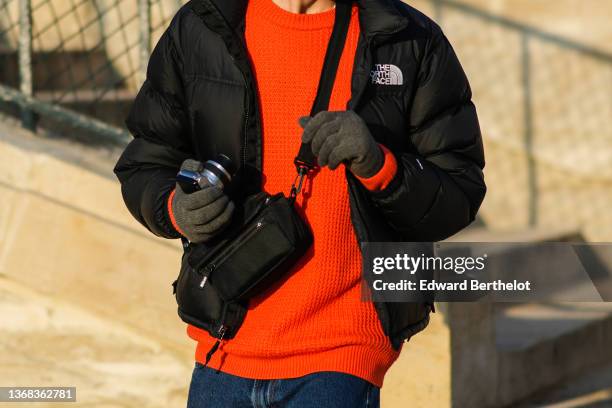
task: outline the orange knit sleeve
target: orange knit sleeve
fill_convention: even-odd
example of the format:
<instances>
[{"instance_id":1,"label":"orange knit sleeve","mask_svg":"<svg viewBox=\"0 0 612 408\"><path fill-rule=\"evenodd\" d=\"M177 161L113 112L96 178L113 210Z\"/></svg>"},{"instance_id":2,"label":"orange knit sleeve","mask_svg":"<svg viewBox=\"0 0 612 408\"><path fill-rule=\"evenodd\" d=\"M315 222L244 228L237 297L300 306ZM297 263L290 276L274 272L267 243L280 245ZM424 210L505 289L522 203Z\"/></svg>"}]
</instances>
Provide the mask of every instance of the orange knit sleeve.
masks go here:
<instances>
[{"instance_id":1,"label":"orange knit sleeve","mask_svg":"<svg viewBox=\"0 0 612 408\"><path fill-rule=\"evenodd\" d=\"M175 228L177 232L183 236L185 236L185 235L178 225L174 216L173 211L172 204L174 196L176 192L176 189L173 189L169 195L168 197L167 206L168 214L173 227Z\"/></svg>"},{"instance_id":2,"label":"orange knit sleeve","mask_svg":"<svg viewBox=\"0 0 612 408\"><path fill-rule=\"evenodd\" d=\"M364 178L357 176L356 177L369 191L381 191L387 187L397 172L397 162L395 157L392 152L383 145L379 144L384 156L384 163L380 170L374 175L368 178Z\"/></svg>"}]
</instances>

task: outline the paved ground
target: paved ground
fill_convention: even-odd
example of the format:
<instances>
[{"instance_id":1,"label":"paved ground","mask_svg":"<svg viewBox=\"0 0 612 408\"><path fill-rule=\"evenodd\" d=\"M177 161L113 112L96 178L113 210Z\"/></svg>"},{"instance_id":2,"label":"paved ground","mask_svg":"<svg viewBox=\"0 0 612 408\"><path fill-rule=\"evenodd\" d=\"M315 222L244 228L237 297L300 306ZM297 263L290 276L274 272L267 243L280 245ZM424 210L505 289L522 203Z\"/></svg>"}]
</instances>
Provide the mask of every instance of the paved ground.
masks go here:
<instances>
[{"instance_id":1,"label":"paved ground","mask_svg":"<svg viewBox=\"0 0 612 408\"><path fill-rule=\"evenodd\" d=\"M183 406L192 366L188 356L175 354L154 341L140 336L128 328L115 325L85 311L59 301L41 296L22 286L0 278L0 349L0 381L3 386L77 386L77 406L85 408L128 407L166 408ZM48 406L57 407L62 405L74 407L75 403L57 404L34 404L28 403L28 407ZM0 407L16 407L14 403L0 403Z\"/></svg>"}]
</instances>

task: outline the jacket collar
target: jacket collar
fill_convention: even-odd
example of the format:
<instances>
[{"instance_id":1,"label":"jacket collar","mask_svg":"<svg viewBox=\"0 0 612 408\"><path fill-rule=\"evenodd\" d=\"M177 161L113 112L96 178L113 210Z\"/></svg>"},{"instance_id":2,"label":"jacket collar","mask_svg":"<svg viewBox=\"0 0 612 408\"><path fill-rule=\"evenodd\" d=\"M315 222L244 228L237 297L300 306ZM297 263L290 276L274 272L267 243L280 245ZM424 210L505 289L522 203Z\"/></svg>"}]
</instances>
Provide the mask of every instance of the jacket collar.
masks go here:
<instances>
[{"instance_id":1,"label":"jacket collar","mask_svg":"<svg viewBox=\"0 0 612 408\"><path fill-rule=\"evenodd\" d=\"M361 27L367 37L379 34L390 34L399 31L407 26L408 21L399 11L397 3L400 0L355 0L359 8L359 18ZM232 27L236 28L240 26L244 20L248 0L195 0L198 1L211 1L221 13Z\"/></svg>"}]
</instances>

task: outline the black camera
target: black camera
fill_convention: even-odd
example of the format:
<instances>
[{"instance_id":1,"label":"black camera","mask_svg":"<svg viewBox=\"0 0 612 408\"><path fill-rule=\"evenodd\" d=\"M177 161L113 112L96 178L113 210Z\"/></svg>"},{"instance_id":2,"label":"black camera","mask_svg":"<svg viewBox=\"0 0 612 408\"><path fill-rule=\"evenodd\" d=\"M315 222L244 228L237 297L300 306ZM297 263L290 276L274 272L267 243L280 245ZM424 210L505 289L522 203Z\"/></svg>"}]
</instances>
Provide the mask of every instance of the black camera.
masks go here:
<instances>
[{"instance_id":1,"label":"black camera","mask_svg":"<svg viewBox=\"0 0 612 408\"><path fill-rule=\"evenodd\" d=\"M188 194L199 190L203 188L207 185L213 185L223 189L229 186L236 171L236 167L228 156L220 154L213 160L208 160L204 163L202 171L195 171L181 170L177 175L177 181L184 192Z\"/></svg>"}]
</instances>

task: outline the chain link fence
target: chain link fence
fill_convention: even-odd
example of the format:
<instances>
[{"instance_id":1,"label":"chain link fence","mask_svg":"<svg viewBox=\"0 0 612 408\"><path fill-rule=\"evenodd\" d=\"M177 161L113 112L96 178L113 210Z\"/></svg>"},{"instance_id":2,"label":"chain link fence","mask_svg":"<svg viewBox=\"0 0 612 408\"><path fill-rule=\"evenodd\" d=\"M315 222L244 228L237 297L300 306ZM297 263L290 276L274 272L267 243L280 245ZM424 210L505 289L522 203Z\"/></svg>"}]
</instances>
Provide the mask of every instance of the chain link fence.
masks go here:
<instances>
[{"instance_id":1,"label":"chain link fence","mask_svg":"<svg viewBox=\"0 0 612 408\"><path fill-rule=\"evenodd\" d=\"M20 107L25 127L34 128L39 115L81 127L120 142L127 137L123 128L123 119L143 78L147 60L151 49L183 1L176 0L0 0L0 81L2 98L5 102L4 110L15 111L15 104Z\"/></svg>"},{"instance_id":2,"label":"chain link fence","mask_svg":"<svg viewBox=\"0 0 612 408\"><path fill-rule=\"evenodd\" d=\"M480 215L487 225L498 229L538 226L576 225L591 240L612 240L612 212L608 210L612 200L612 55L486 12L458 0L411 0L410 4L422 10L440 23L453 44L470 78L483 129L488 166L485 172L490 190ZM33 128L36 123L58 122L122 143L129 137L123 128L123 120L141 82L151 48L183 1L179 0L0 0L0 97L1 109L21 115L24 125Z\"/></svg>"}]
</instances>

